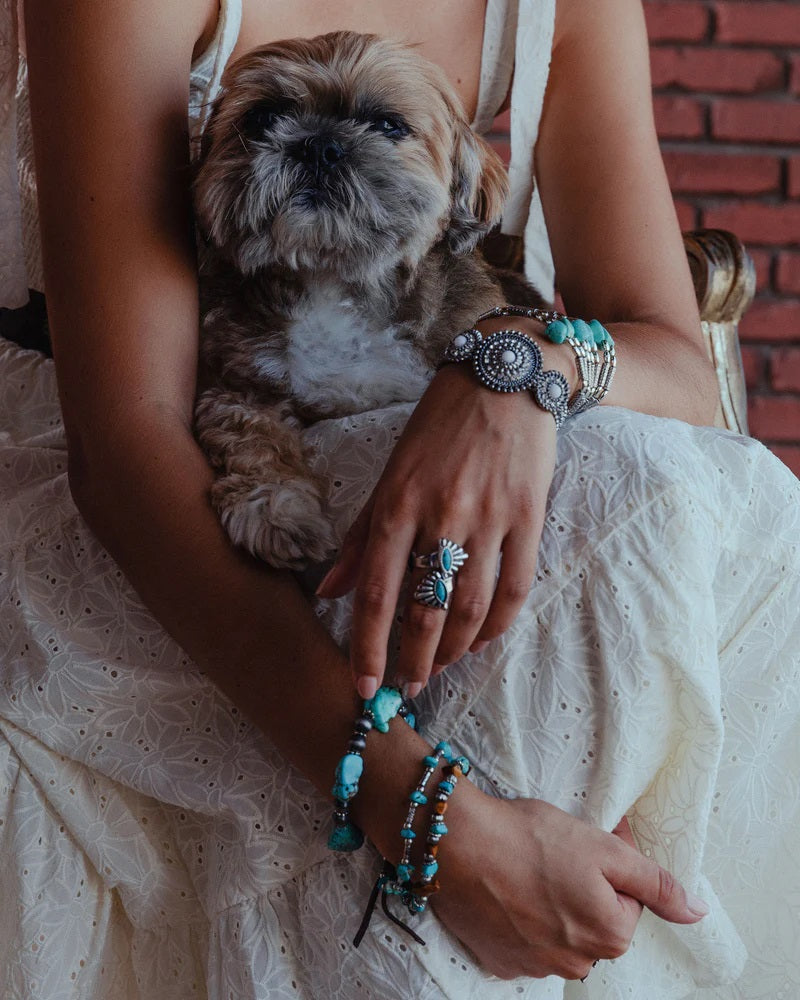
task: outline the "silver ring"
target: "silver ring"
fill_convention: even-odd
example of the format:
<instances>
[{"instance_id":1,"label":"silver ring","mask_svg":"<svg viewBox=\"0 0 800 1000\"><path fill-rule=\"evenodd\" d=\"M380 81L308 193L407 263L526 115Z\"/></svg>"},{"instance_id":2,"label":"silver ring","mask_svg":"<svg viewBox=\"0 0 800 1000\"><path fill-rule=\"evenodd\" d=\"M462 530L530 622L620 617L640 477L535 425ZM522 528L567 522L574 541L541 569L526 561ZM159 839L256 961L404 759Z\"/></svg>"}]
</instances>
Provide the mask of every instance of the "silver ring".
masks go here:
<instances>
[{"instance_id":1,"label":"silver ring","mask_svg":"<svg viewBox=\"0 0 800 1000\"><path fill-rule=\"evenodd\" d=\"M436 551L423 556L411 551L408 566L410 571L419 567L428 571L414 590L414 599L426 606L442 610L448 610L454 583L453 579L468 557L468 553L460 545L446 538L439 538Z\"/></svg>"}]
</instances>

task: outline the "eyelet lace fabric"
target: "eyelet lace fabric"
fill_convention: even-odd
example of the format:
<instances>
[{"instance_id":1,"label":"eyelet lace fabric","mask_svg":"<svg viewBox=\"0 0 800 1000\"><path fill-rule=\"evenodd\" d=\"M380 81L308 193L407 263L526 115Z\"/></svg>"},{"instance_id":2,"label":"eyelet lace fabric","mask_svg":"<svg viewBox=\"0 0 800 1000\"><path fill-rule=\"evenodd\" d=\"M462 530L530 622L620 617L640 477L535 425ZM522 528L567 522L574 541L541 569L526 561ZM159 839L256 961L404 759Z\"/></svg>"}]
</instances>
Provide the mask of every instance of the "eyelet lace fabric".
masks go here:
<instances>
[{"instance_id":1,"label":"eyelet lace fabric","mask_svg":"<svg viewBox=\"0 0 800 1000\"><path fill-rule=\"evenodd\" d=\"M430 912L415 924L428 946L410 943L378 913L359 951L350 944L378 865L372 848L342 858L325 849L330 807L163 633L82 521L70 498L52 362L0 342L0 837L3 854L0 921L0 992L6 1000L245 998L532 998L775 1000L800 996L800 934L795 904L800 890L800 664L800 483L757 442L728 433L604 407L575 419L559 441L558 465L531 596L513 627L479 656L468 656L436 678L418 701L424 734L432 741L451 736L476 765L475 780L493 794L538 796L609 830L627 812L638 845L711 903L711 914L692 928L668 925L645 911L627 955L599 965L583 986L558 979L501 981L484 974ZM316 425L307 435L334 486L330 509L341 535L368 494L411 408L403 406ZM346 646L351 603L319 602L316 612L337 640Z\"/></svg>"}]
</instances>

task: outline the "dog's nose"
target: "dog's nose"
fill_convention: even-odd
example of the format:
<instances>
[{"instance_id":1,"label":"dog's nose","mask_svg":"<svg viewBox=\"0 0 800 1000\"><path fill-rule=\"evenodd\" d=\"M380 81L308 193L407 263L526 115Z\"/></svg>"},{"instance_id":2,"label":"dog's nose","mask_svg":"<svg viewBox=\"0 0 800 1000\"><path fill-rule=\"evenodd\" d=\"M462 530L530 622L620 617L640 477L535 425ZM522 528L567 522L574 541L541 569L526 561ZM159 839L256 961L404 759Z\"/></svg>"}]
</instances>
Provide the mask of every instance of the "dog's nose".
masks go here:
<instances>
[{"instance_id":1,"label":"dog's nose","mask_svg":"<svg viewBox=\"0 0 800 1000\"><path fill-rule=\"evenodd\" d=\"M303 142L301 150L301 158L310 166L314 167L316 171L329 172L335 168L341 159L345 156L345 151L341 144L331 137L322 135L310 137Z\"/></svg>"}]
</instances>

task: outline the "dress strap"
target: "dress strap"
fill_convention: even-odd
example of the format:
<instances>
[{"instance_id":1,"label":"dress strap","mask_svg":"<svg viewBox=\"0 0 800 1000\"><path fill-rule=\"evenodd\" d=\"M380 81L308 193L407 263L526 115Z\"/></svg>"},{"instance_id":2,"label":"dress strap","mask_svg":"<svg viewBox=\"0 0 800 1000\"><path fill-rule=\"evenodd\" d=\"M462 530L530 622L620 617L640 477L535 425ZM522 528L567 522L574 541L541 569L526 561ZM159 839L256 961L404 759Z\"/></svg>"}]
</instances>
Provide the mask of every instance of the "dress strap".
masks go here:
<instances>
[{"instance_id":1,"label":"dress strap","mask_svg":"<svg viewBox=\"0 0 800 1000\"><path fill-rule=\"evenodd\" d=\"M193 61L190 76L189 120L192 139L196 139L201 133L219 90L221 78L238 39L242 16L242 0L220 0L219 16L215 33L206 50ZM197 145L193 142L193 152Z\"/></svg>"}]
</instances>

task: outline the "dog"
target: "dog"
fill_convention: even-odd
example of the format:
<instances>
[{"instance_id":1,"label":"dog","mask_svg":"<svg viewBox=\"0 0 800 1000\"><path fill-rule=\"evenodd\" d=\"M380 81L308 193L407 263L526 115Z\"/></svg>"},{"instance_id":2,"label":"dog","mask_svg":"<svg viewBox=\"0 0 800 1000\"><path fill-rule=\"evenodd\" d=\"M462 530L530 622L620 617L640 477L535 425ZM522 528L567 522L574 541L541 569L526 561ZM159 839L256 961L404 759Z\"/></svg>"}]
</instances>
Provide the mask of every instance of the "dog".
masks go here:
<instances>
[{"instance_id":1,"label":"dog","mask_svg":"<svg viewBox=\"0 0 800 1000\"><path fill-rule=\"evenodd\" d=\"M227 69L206 127L193 192L200 237L201 315L201 373L194 431L216 475L210 499L232 541L276 567L298 569L332 556L335 546L325 507L327 484L313 472L300 433L310 423L419 399L451 339L485 310L503 301L541 302L517 274L493 270L476 250L478 242L498 221L507 191L507 176L498 155L470 130L458 98L441 70L410 47L377 36L338 32L266 45L245 55Z\"/></svg>"}]
</instances>

